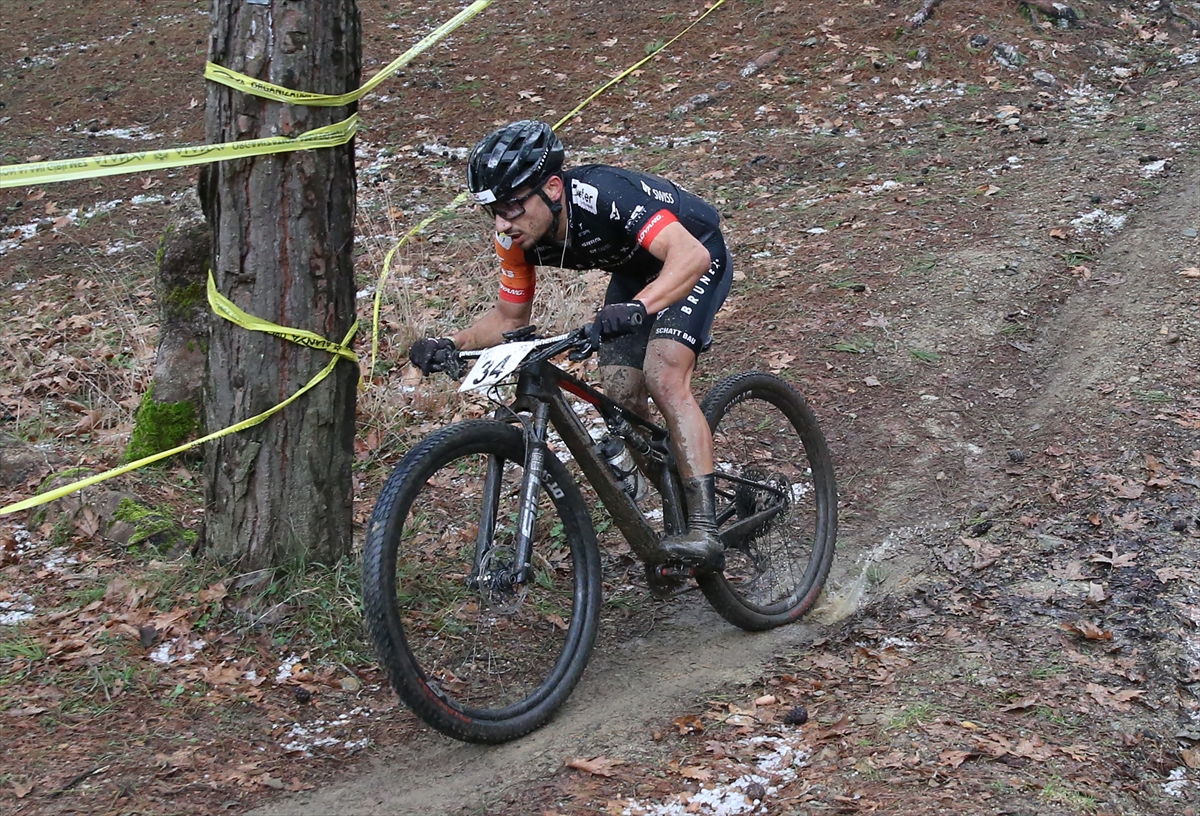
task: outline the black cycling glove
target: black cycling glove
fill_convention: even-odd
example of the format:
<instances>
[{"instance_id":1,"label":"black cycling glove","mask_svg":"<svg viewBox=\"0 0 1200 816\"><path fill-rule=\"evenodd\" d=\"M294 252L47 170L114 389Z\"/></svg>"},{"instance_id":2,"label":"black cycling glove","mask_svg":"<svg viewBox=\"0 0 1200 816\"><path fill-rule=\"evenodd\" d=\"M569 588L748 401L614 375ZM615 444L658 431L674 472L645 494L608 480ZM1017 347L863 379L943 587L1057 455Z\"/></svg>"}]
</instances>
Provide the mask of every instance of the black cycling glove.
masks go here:
<instances>
[{"instance_id":1,"label":"black cycling glove","mask_svg":"<svg viewBox=\"0 0 1200 816\"><path fill-rule=\"evenodd\" d=\"M645 322L647 315L644 305L638 300L628 302L609 304L600 309L597 313L588 338L595 344L602 340L630 333Z\"/></svg>"},{"instance_id":2,"label":"black cycling glove","mask_svg":"<svg viewBox=\"0 0 1200 816\"><path fill-rule=\"evenodd\" d=\"M428 375L433 372L441 370L449 358L452 352L457 351L457 346L451 338L424 338L414 342L409 351L409 360L416 367L420 369L423 375Z\"/></svg>"}]
</instances>

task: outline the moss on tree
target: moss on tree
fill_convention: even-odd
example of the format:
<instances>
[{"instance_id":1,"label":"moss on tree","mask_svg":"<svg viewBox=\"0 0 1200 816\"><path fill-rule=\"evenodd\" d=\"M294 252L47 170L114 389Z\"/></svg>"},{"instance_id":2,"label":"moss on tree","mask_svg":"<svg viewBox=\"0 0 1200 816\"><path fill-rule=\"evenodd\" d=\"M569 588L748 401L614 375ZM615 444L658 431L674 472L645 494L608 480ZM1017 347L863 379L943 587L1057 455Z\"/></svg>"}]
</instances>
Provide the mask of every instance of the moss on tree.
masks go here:
<instances>
[{"instance_id":1,"label":"moss on tree","mask_svg":"<svg viewBox=\"0 0 1200 816\"><path fill-rule=\"evenodd\" d=\"M198 429L198 413L196 405L190 401L174 403L160 403L153 398L153 385L147 391L137 412L133 431L125 455L125 461L133 461L180 445Z\"/></svg>"}]
</instances>

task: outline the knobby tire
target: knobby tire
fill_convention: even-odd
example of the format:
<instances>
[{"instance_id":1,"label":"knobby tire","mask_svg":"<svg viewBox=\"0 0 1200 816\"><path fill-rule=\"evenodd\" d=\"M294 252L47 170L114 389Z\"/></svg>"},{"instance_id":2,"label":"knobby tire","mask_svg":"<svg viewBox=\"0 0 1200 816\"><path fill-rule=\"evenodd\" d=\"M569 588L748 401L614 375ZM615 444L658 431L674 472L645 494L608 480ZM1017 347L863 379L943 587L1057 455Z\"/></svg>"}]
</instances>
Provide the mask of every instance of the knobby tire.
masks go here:
<instances>
[{"instance_id":1,"label":"knobby tire","mask_svg":"<svg viewBox=\"0 0 1200 816\"><path fill-rule=\"evenodd\" d=\"M532 577L524 586L526 594L495 584L469 586L482 507L482 486L489 456L504 462L492 550L484 567L497 568L509 564L526 441L518 428L489 419L454 424L427 437L405 456L387 480L370 519L363 554L363 600L366 625L380 661L401 699L425 722L448 736L469 742L498 743L519 737L543 725L566 700L586 667L595 639L601 603L601 572L597 542L584 499L562 462L547 454L534 538Z\"/></svg>"},{"instance_id":2,"label":"knobby tire","mask_svg":"<svg viewBox=\"0 0 1200 816\"><path fill-rule=\"evenodd\" d=\"M773 374L748 372L723 379L706 396L700 406L713 432L718 521L722 530L779 502L779 495L787 496L783 510L749 532L737 547L726 547L726 570L697 577L699 585L710 604L729 622L750 632L770 629L799 619L814 606L830 570L835 547L837 523L837 493L833 467L827 443L808 404L794 388ZM762 484L766 488L757 490L746 482Z\"/></svg>"}]
</instances>

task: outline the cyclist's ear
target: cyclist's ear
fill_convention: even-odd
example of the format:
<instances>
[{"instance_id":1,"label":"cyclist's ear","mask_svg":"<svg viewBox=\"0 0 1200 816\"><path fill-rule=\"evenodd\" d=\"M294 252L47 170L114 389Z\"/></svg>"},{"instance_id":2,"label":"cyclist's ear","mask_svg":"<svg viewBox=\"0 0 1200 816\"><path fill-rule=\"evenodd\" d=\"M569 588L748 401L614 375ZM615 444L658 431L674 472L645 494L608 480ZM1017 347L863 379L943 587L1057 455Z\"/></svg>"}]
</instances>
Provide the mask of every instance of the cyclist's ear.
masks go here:
<instances>
[{"instance_id":1,"label":"cyclist's ear","mask_svg":"<svg viewBox=\"0 0 1200 816\"><path fill-rule=\"evenodd\" d=\"M555 175L548 178L544 184L543 188L548 198L552 201L557 202L561 200L565 190L564 181L560 175Z\"/></svg>"}]
</instances>

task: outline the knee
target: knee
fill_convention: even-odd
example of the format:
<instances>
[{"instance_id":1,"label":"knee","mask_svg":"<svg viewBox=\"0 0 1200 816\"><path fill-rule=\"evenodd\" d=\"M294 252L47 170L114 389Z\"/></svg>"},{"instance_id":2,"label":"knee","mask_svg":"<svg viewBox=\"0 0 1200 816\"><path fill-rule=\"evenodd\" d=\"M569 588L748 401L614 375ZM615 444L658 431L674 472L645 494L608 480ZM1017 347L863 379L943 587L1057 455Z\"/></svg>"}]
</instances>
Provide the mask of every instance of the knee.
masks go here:
<instances>
[{"instance_id":1,"label":"knee","mask_svg":"<svg viewBox=\"0 0 1200 816\"><path fill-rule=\"evenodd\" d=\"M601 377L606 394L624 407L643 416L647 413L646 399L647 395L645 379L641 370L627 366L606 366L601 368Z\"/></svg>"},{"instance_id":2,"label":"knee","mask_svg":"<svg viewBox=\"0 0 1200 816\"><path fill-rule=\"evenodd\" d=\"M660 407L665 403L671 404L690 395L690 379L691 371L690 367L678 365L659 365L646 368L646 387L650 395Z\"/></svg>"}]
</instances>

